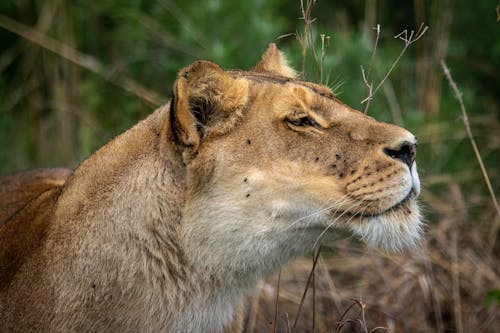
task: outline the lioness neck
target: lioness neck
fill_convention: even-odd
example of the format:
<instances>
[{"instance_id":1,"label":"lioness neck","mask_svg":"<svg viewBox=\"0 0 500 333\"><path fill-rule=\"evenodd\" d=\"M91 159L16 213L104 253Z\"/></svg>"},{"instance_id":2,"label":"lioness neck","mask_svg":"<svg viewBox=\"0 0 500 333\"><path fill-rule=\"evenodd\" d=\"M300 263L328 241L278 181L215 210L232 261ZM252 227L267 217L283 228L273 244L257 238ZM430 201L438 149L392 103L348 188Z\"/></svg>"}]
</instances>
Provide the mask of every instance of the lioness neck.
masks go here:
<instances>
[{"instance_id":1,"label":"lioness neck","mask_svg":"<svg viewBox=\"0 0 500 333\"><path fill-rule=\"evenodd\" d=\"M217 234L221 230L209 230L203 226L210 215L202 212L197 216L188 210L194 206L185 164L171 140L165 126L168 121L168 107L164 107L102 148L80 166L69 180L59 202L56 219L64 222L56 225L55 229L63 234L69 232L71 224L85 225L80 234L70 235L80 247L83 255L77 258L78 282L68 288L88 294L86 287L90 288L97 298L102 297L111 290L121 290L123 302L130 306L134 304L142 310L150 313L149 320L136 324L128 323L128 329L156 325L154 329L176 331L200 331L210 327L218 332L231 321L234 307L242 302L245 291L251 290L260 276L247 274L251 268L249 264L239 264L239 259L245 260L252 252L235 253L242 258L234 259L230 269L221 270L221 266L229 254L235 255L228 242L222 249L220 241L227 241L227 233L219 238ZM119 305L113 305L108 301L102 303L108 311L114 308L119 312ZM71 280L67 275L72 273L60 271L60 282ZM68 310L68 304L56 304L56 311ZM105 266L106 276L95 276L92 272L102 271ZM221 221L221 227L225 227L225 221ZM211 240L205 243L204 236ZM102 208L93 209L97 204Z\"/></svg>"}]
</instances>

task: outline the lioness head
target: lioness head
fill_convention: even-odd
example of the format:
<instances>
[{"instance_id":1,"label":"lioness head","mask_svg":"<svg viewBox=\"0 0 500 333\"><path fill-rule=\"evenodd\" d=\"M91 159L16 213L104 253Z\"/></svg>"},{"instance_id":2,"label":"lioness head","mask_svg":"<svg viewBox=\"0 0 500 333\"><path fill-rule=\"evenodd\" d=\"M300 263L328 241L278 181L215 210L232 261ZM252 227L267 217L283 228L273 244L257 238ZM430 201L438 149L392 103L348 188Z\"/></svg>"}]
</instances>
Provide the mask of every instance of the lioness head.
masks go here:
<instances>
[{"instance_id":1,"label":"lioness head","mask_svg":"<svg viewBox=\"0 0 500 333\"><path fill-rule=\"evenodd\" d=\"M183 157L188 169L189 193L190 202L186 216L195 222L191 228L196 231L198 243L214 242L220 250L247 252L281 250L291 254L309 249L322 240L336 234L340 230L348 230L375 246L391 250L399 250L416 244L420 235L421 223L416 198L419 193L419 180L415 161L416 141L414 135L402 128L377 121L351 108L339 101L328 87L296 79L294 71L287 66L282 54L272 43L259 64L250 71L225 71L211 62L199 61L181 71L175 84L172 102L171 122L175 139L183 150ZM254 249L246 243L259 244L262 248Z\"/></svg>"}]
</instances>

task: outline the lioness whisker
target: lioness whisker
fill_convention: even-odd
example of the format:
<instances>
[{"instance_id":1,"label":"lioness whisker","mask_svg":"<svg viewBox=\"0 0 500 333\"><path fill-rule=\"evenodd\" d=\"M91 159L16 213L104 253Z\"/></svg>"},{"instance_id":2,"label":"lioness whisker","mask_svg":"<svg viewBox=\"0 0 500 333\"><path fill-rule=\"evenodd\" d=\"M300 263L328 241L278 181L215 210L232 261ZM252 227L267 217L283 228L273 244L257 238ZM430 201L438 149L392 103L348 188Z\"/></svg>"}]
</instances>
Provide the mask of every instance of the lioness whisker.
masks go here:
<instances>
[{"instance_id":1,"label":"lioness whisker","mask_svg":"<svg viewBox=\"0 0 500 333\"><path fill-rule=\"evenodd\" d=\"M352 205L338 216L339 217L334 218L332 222L324 228L324 229L316 239L316 240L313 246L313 250L317 246L319 241L324 234L343 216L353 209L357 208L361 203L362 202L356 202ZM347 220L346 224L350 222L356 215L355 214L351 214L350 218Z\"/></svg>"}]
</instances>

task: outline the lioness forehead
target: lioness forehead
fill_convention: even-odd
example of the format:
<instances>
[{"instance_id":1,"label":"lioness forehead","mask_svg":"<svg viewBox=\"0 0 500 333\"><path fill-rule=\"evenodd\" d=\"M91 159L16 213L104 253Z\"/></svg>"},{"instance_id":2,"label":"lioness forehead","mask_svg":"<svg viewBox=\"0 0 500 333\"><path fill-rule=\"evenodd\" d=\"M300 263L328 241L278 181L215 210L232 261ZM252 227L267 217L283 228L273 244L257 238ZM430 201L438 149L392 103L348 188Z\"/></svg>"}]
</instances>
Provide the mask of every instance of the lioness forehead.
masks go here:
<instances>
[{"instance_id":1,"label":"lioness forehead","mask_svg":"<svg viewBox=\"0 0 500 333\"><path fill-rule=\"evenodd\" d=\"M297 79L282 76L269 73L265 73L249 71L229 71L228 73L234 78L242 78L247 80L253 83L267 83L283 85L288 84L293 84L298 86L303 87L312 92L321 96L332 100L339 103L343 104L328 87L323 85L313 83L308 81L304 81Z\"/></svg>"}]
</instances>

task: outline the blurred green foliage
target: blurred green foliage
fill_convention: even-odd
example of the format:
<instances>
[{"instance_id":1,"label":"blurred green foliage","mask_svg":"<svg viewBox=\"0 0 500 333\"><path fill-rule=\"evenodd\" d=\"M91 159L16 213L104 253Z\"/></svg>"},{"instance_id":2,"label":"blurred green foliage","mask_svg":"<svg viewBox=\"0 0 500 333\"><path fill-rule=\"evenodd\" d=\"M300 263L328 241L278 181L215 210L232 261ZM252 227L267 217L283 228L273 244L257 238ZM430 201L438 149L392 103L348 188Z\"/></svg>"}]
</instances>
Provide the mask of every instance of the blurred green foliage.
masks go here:
<instances>
[{"instance_id":1,"label":"blurred green foliage","mask_svg":"<svg viewBox=\"0 0 500 333\"><path fill-rule=\"evenodd\" d=\"M486 296L485 299L486 306L491 307L499 306L500 304L500 289L493 289L489 291Z\"/></svg>"},{"instance_id":2,"label":"blurred green foliage","mask_svg":"<svg viewBox=\"0 0 500 333\"><path fill-rule=\"evenodd\" d=\"M149 103L111 82L131 78L167 101L177 71L198 58L210 59L225 68L249 69L257 61L269 42L276 42L287 54L295 68L300 69L302 49L292 33L304 31L299 1L272 0L234 1L211 0L203 1L137 0L133 1L8 0L0 2L0 14L32 28L97 60L103 67L102 73L93 73L5 29L0 29L0 172L4 173L23 168L65 165L74 167L106 141L148 115L153 108ZM449 1L320 1L313 8L312 16L317 18L313 25L314 45L321 54L320 34L329 36L329 46L326 50L324 72L328 74L328 83L348 105L358 109L365 108L360 102L368 95L359 66L368 70L376 35L372 27L380 23L381 31L370 80L378 84L403 47L403 42L392 37L404 30L416 30L422 21L430 27L424 37L409 48L371 104L369 114L381 120L400 123L416 133L420 140L419 163L424 177L438 194L442 176L454 178L468 189L484 190L484 184L460 118L459 107L439 68L439 60L445 59L463 93L476 138L492 178L498 178L499 126L499 72L500 46L499 29L494 4L486 1L471 3L465 0ZM308 52L306 78L313 79L317 66ZM493 181L498 193L499 182Z\"/></svg>"}]
</instances>

